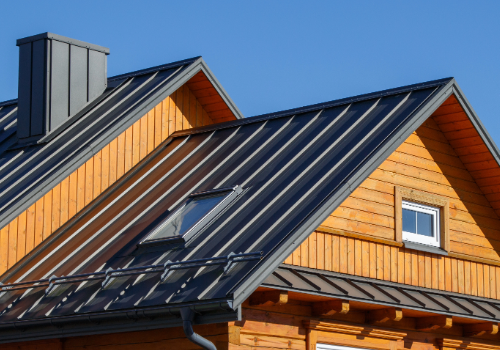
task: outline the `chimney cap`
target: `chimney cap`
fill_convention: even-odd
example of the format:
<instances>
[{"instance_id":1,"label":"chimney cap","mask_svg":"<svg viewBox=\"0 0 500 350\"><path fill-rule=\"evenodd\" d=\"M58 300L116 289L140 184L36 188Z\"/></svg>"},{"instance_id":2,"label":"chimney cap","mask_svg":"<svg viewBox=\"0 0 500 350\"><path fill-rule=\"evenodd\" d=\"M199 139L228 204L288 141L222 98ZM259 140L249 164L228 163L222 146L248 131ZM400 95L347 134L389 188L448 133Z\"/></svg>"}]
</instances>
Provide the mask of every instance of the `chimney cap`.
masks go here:
<instances>
[{"instance_id":1,"label":"chimney cap","mask_svg":"<svg viewBox=\"0 0 500 350\"><path fill-rule=\"evenodd\" d=\"M111 54L109 48L77 40L59 35L53 33L47 32L36 35L18 39L16 45L19 46L28 43L44 39L50 39L55 40L69 44L77 46L104 53L107 55Z\"/></svg>"}]
</instances>

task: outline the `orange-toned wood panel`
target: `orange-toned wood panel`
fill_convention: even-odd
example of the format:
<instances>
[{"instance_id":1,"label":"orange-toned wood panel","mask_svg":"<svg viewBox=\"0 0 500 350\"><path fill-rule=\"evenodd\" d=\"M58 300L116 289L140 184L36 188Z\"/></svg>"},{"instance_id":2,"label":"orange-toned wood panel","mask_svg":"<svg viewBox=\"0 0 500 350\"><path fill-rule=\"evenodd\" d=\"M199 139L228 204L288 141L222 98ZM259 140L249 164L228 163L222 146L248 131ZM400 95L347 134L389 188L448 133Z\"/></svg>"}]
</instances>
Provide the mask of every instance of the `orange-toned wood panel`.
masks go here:
<instances>
[{"instance_id":1,"label":"orange-toned wood panel","mask_svg":"<svg viewBox=\"0 0 500 350\"><path fill-rule=\"evenodd\" d=\"M0 275L7 270L91 202L152 151L171 134L176 131L214 123L200 102L186 84L164 100L107 145L84 164L46 194L9 224L0 230Z\"/></svg>"},{"instance_id":2,"label":"orange-toned wood panel","mask_svg":"<svg viewBox=\"0 0 500 350\"><path fill-rule=\"evenodd\" d=\"M500 215L500 167L489 150L481 139L478 133L462 108L456 97L452 95L434 114L434 118L437 124L465 166L469 171L490 203L498 215Z\"/></svg>"},{"instance_id":3,"label":"orange-toned wood panel","mask_svg":"<svg viewBox=\"0 0 500 350\"><path fill-rule=\"evenodd\" d=\"M465 152L453 140L452 127L446 124L443 112L446 108L454 113L458 110L452 100L448 101L415 132L368 177L322 225L325 232L314 232L285 262L291 264L393 281L402 283L500 299L500 221L491 200L481 186L470 166L466 166L458 152ZM451 257L446 257L402 248L394 243L395 234L394 223L394 186L400 186L426 192L448 198L450 202L450 235Z\"/></svg>"},{"instance_id":4,"label":"orange-toned wood panel","mask_svg":"<svg viewBox=\"0 0 500 350\"><path fill-rule=\"evenodd\" d=\"M187 84L190 89L198 100L203 106L211 120L216 123L233 120L235 119L234 115L205 74L201 71L191 78Z\"/></svg>"}]
</instances>

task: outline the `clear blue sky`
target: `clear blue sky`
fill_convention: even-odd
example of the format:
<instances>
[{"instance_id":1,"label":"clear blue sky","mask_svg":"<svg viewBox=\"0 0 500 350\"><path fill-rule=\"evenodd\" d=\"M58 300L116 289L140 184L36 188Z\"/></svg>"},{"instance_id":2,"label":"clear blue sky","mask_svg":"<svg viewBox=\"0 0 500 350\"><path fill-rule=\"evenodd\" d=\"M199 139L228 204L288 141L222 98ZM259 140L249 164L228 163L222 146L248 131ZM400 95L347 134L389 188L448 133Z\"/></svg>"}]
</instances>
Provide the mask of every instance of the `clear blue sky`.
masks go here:
<instances>
[{"instance_id":1,"label":"clear blue sky","mask_svg":"<svg viewBox=\"0 0 500 350\"><path fill-rule=\"evenodd\" d=\"M219 80L246 117L450 76L454 76L498 146L500 142L500 83L500 1L233 1L17 1L1 3L0 40L0 101L17 97L18 49L15 45L16 39L48 31L111 48L111 54L108 58L108 75L114 75L195 56L202 55Z\"/></svg>"}]
</instances>

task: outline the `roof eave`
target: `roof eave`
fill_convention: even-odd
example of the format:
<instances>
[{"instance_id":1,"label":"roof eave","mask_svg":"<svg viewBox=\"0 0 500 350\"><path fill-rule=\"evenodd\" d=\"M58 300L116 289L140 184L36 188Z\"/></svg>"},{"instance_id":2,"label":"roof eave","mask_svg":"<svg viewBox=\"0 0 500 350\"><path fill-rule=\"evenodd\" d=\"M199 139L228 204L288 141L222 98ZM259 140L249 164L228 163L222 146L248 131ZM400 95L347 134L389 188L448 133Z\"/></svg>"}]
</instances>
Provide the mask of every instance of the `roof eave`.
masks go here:
<instances>
[{"instance_id":1,"label":"roof eave","mask_svg":"<svg viewBox=\"0 0 500 350\"><path fill-rule=\"evenodd\" d=\"M141 331L162 328L181 327L183 322L180 316L180 308L188 307L197 313L193 323L198 325L236 321L241 320L241 307L232 308L232 300L213 300L208 302L201 302L176 305L166 305L162 307L95 313L72 316L53 317L0 324L0 343L8 343L65 337L84 336L100 334L119 333L134 331Z\"/></svg>"}]
</instances>

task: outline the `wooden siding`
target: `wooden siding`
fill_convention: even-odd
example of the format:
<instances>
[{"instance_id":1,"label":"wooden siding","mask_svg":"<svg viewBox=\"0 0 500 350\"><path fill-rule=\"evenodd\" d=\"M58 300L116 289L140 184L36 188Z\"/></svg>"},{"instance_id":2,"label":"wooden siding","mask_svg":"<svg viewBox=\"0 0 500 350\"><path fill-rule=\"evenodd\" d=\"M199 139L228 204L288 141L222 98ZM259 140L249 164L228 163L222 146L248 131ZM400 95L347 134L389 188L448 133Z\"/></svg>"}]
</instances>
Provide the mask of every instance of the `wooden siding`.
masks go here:
<instances>
[{"instance_id":1,"label":"wooden siding","mask_svg":"<svg viewBox=\"0 0 500 350\"><path fill-rule=\"evenodd\" d=\"M63 338L13 343L0 345L3 350L80 350L96 350L100 349L113 350L131 350L135 349L146 350L175 349L191 350L192 349L201 349L186 338L182 327L131 332L108 334L99 334L91 336L87 336ZM194 325L194 331L214 343L218 349L228 349L231 332L234 328L225 323L212 324L200 326Z\"/></svg>"},{"instance_id":2,"label":"wooden siding","mask_svg":"<svg viewBox=\"0 0 500 350\"><path fill-rule=\"evenodd\" d=\"M0 275L6 271L71 218L81 211L98 196L151 152L173 132L214 123L204 108L204 104L200 102L186 84L164 100L107 145L84 164L57 185L24 212L0 230ZM224 120L235 119L226 115ZM204 88L210 90L210 86Z\"/></svg>"},{"instance_id":3,"label":"wooden siding","mask_svg":"<svg viewBox=\"0 0 500 350\"><path fill-rule=\"evenodd\" d=\"M391 155L353 193L284 263L363 276L413 285L500 299L500 221L492 201L495 197L489 197L483 185L495 182L495 177L483 178L481 173L474 173L480 162L492 163L484 153L479 162L465 164L465 159L471 162L473 158L464 158L465 150L458 141L450 141L451 125L456 119L456 100L453 96L447 101ZM394 212L394 186L399 186L438 195L450 201L450 256L444 256L406 249L395 241Z\"/></svg>"}]
</instances>

